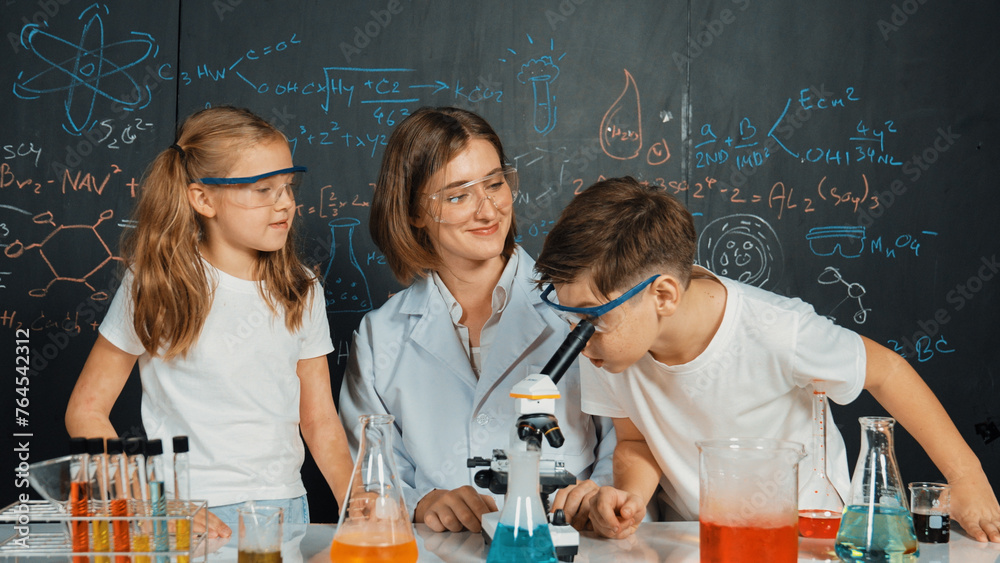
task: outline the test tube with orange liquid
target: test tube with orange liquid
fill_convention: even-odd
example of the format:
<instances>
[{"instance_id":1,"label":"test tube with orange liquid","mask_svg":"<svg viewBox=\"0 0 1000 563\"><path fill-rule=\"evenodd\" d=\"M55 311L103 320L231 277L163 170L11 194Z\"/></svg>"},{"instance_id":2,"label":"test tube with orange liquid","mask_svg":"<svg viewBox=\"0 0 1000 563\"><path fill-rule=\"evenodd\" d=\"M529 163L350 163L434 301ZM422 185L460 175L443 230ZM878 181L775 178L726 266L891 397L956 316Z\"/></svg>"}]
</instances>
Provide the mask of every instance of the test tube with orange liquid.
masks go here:
<instances>
[{"instance_id":1,"label":"test tube with orange liquid","mask_svg":"<svg viewBox=\"0 0 1000 563\"><path fill-rule=\"evenodd\" d=\"M71 464L70 516L84 518L89 516L89 502L90 490L89 463L86 438L75 437L70 439L70 452L73 457ZM73 519L70 524L72 551L77 553L89 551L89 522L84 519ZM88 563L88 558L84 556L78 556L73 558L75 563Z\"/></svg>"},{"instance_id":2,"label":"test tube with orange liquid","mask_svg":"<svg viewBox=\"0 0 1000 563\"><path fill-rule=\"evenodd\" d=\"M129 516L129 487L127 469L127 459L124 453L124 444L122 439L118 438L107 439L107 448L109 472L109 482L110 512L113 517L124 518ZM129 521L125 519L115 519L112 524L114 551L119 553L130 551L130 544ZM119 554L116 558L116 563L130 563L130 558Z\"/></svg>"}]
</instances>

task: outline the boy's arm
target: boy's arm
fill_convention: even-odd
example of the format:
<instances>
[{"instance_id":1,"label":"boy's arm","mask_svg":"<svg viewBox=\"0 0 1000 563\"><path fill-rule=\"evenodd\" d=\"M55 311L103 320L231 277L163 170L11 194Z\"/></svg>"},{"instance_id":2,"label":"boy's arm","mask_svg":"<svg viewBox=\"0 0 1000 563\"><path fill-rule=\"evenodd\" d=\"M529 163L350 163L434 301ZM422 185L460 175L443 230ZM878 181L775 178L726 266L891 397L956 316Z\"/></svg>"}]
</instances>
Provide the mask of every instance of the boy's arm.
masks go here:
<instances>
[{"instance_id":1,"label":"boy's arm","mask_svg":"<svg viewBox=\"0 0 1000 563\"><path fill-rule=\"evenodd\" d=\"M951 485L951 515L975 540L1000 542L1000 505L976 455L966 443L941 404L931 390L911 366L897 354L863 336L867 359L865 389L915 438Z\"/></svg>"},{"instance_id":2,"label":"boy's arm","mask_svg":"<svg viewBox=\"0 0 1000 563\"><path fill-rule=\"evenodd\" d=\"M590 516L595 531L607 537L621 539L629 536L634 532L645 515L646 506L651 499L659 482L661 471L650 450L643 435L628 418L614 418L614 424L617 441L613 460L614 487L601 487L591 502Z\"/></svg>"},{"instance_id":3,"label":"boy's arm","mask_svg":"<svg viewBox=\"0 0 1000 563\"><path fill-rule=\"evenodd\" d=\"M300 383L300 430L313 458L340 506L344 503L353 466L345 432L337 413L333 399L328 365L326 355L314 358L299 360L296 368Z\"/></svg>"}]
</instances>

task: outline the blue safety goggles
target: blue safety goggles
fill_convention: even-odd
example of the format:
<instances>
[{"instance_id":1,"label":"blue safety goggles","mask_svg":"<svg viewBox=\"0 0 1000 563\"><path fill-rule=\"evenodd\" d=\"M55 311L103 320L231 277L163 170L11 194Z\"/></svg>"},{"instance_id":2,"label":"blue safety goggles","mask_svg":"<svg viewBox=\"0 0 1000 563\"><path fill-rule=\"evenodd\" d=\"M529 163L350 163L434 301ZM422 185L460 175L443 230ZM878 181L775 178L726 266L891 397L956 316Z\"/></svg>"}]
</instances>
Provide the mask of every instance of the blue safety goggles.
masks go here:
<instances>
[{"instance_id":1,"label":"blue safety goggles","mask_svg":"<svg viewBox=\"0 0 1000 563\"><path fill-rule=\"evenodd\" d=\"M210 177L200 178L197 182L207 185L227 185L252 184L266 178L281 174L291 174L308 171L307 167L303 166L293 166L293 167L282 169L248 177L228 178L220 178Z\"/></svg>"},{"instance_id":2,"label":"blue safety goggles","mask_svg":"<svg viewBox=\"0 0 1000 563\"><path fill-rule=\"evenodd\" d=\"M608 332L616 328L610 325L600 317L624 303L636 295L658 278L660 274L656 274L640 283L613 300L600 306L590 307L571 307L562 305L549 298L555 288L551 282L542 293L541 298L546 304L554 308L559 316L574 326L582 320L586 319L593 324L597 332Z\"/></svg>"}]
</instances>

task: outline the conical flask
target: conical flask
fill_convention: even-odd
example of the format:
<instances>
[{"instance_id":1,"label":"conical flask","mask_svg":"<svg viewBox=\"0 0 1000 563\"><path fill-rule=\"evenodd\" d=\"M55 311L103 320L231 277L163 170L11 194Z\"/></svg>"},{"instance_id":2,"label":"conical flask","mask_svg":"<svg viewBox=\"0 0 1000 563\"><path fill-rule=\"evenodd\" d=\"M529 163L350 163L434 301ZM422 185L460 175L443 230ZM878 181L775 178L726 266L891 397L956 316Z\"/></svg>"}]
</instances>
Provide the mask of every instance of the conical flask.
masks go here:
<instances>
[{"instance_id":1,"label":"conical flask","mask_svg":"<svg viewBox=\"0 0 1000 563\"><path fill-rule=\"evenodd\" d=\"M392 442L394 416L389 415L364 415L359 417L362 428L359 451L348 489L348 494L339 514L339 521L330 552L331 562L366 562L377 561L416 562L418 554L415 538L401 491L394 461Z\"/></svg>"},{"instance_id":2,"label":"conical flask","mask_svg":"<svg viewBox=\"0 0 1000 563\"><path fill-rule=\"evenodd\" d=\"M339 218L329 222L332 240L330 250L330 258L324 271L324 291L327 311L332 313L351 312L367 312L373 308L366 277L355 256L353 245L353 234L360 221L354 218Z\"/></svg>"},{"instance_id":3,"label":"conical flask","mask_svg":"<svg viewBox=\"0 0 1000 563\"><path fill-rule=\"evenodd\" d=\"M919 550L903 484L894 453L893 428L896 420L888 417L863 417L859 419L862 428L860 452L852 479L851 490L836 539L835 551L842 561L853 562L891 561L896 562L916 561Z\"/></svg>"},{"instance_id":4,"label":"conical flask","mask_svg":"<svg viewBox=\"0 0 1000 563\"><path fill-rule=\"evenodd\" d=\"M489 548L487 563L510 563L528 562L557 563L554 546L540 495L539 463L540 451L528 451L511 448L507 453L509 467L507 492L496 530Z\"/></svg>"},{"instance_id":5,"label":"conical flask","mask_svg":"<svg viewBox=\"0 0 1000 563\"><path fill-rule=\"evenodd\" d=\"M844 505L840 495L827 474L827 449L826 445L827 401L825 392L814 384L812 412L813 416L813 444L807 461L811 466L808 476L799 489L799 531L801 536L818 538L831 539L836 537Z\"/></svg>"}]
</instances>

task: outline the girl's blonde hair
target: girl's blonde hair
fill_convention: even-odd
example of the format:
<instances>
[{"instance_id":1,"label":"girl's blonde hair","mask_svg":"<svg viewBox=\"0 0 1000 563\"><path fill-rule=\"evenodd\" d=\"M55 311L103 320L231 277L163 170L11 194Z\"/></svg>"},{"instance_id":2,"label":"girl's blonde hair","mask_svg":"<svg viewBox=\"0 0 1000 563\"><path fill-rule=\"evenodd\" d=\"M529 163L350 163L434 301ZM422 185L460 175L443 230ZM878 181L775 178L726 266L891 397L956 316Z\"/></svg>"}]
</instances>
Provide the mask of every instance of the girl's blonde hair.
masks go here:
<instances>
[{"instance_id":1,"label":"girl's blonde hair","mask_svg":"<svg viewBox=\"0 0 1000 563\"><path fill-rule=\"evenodd\" d=\"M287 140L279 130L246 109L222 106L202 110L188 117L180 128L175 146L161 152L149 166L142 181L140 198L132 215L138 226L122 238L121 249L122 257L134 276L131 287L134 300L134 329L147 352L168 359L186 354L196 342L212 304L213 292L198 248L203 232L199 217L188 201L188 185L201 177L227 177L241 150L264 143ZM304 312L313 297L312 288L315 278L298 257L294 237L290 231L285 247L275 252L260 252L254 270L261 295L276 316L284 312L287 329L294 331L301 327Z\"/></svg>"}]
</instances>

